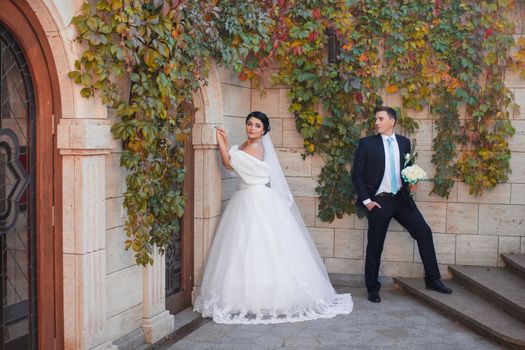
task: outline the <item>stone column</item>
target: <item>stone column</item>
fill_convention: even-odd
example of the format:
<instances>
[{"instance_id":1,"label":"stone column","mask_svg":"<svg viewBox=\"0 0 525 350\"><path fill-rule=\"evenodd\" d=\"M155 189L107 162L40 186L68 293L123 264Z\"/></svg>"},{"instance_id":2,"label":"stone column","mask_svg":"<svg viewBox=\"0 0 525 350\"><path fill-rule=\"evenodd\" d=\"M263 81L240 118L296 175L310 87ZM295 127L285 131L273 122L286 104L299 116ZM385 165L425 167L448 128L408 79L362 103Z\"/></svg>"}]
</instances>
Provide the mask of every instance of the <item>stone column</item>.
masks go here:
<instances>
[{"instance_id":1,"label":"stone column","mask_svg":"<svg viewBox=\"0 0 525 350\"><path fill-rule=\"evenodd\" d=\"M63 227L64 243L63 247L64 279L64 336L66 349L115 349L108 337L107 331L106 302L106 267L105 238L106 227L105 188L106 175L105 168L105 155L110 152L111 144L110 122L104 119L61 119L57 129L58 147L62 156L63 170Z\"/></svg>"},{"instance_id":2,"label":"stone column","mask_svg":"<svg viewBox=\"0 0 525 350\"><path fill-rule=\"evenodd\" d=\"M207 86L203 85L199 91L194 95L194 104L196 111L192 133L192 139L194 150L194 258L194 286L192 294L193 301L199 292L203 271L212 239L221 214L221 176L218 149L215 137L215 126L223 124L223 100L220 79L217 67L214 63L211 67Z\"/></svg>"},{"instance_id":3,"label":"stone column","mask_svg":"<svg viewBox=\"0 0 525 350\"><path fill-rule=\"evenodd\" d=\"M196 296L201 283L203 271L215 229L219 220L221 212L221 178L219 158L215 141L215 133L214 124L194 124L193 132L195 173L194 194L194 279L193 301Z\"/></svg>"},{"instance_id":4,"label":"stone column","mask_svg":"<svg viewBox=\"0 0 525 350\"><path fill-rule=\"evenodd\" d=\"M155 247L153 255L154 263L144 268L143 289L144 298L143 307L143 316L141 324L145 337L147 343L152 344L158 341L167 335L174 331L174 316L169 313L165 308L165 256L159 254Z\"/></svg>"}]
</instances>

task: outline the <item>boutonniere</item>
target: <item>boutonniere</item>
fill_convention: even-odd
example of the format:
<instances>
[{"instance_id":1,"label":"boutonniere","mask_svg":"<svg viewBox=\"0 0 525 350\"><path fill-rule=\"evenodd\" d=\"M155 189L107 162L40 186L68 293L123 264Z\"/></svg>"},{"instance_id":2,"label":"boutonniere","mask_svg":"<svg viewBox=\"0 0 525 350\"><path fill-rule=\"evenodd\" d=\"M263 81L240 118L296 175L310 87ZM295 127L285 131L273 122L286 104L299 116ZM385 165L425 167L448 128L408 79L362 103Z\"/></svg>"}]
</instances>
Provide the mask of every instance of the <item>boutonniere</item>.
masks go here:
<instances>
[{"instance_id":1,"label":"boutonniere","mask_svg":"<svg viewBox=\"0 0 525 350\"><path fill-rule=\"evenodd\" d=\"M413 145L412 150L404 155L404 163L403 167L405 167L409 164L414 164L417 157L419 153L415 152L416 143L416 139L413 139L412 144Z\"/></svg>"}]
</instances>

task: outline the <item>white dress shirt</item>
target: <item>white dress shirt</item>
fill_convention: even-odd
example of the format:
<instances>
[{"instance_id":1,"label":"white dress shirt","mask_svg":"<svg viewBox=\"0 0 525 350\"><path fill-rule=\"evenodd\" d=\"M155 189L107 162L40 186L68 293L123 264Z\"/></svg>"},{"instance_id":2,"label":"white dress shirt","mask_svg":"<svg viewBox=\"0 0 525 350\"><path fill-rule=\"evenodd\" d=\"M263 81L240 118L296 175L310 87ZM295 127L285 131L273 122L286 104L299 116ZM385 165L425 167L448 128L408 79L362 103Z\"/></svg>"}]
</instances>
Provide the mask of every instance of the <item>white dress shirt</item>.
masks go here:
<instances>
[{"instance_id":1,"label":"white dress shirt","mask_svg":"<svg viewBox=\"0 0 525 350\"><path fill-rule=\"evenodd\" d=\"M376 193L377 194L384 192L391 193L392 189L390 173L390 155L388 143L388 138L391 138L393 143L392 144L394 151L394 156L396 171L397 188L398 192L401 190L402 185L400 173L400 159L399 148L394 132L391 136L381 135L383 142L384 152L385 156L384 161L385 167L383 177L380 185ZM363 201L363 204L366 206L372 200L368 198Z\"/></svg>"}]
</instances>

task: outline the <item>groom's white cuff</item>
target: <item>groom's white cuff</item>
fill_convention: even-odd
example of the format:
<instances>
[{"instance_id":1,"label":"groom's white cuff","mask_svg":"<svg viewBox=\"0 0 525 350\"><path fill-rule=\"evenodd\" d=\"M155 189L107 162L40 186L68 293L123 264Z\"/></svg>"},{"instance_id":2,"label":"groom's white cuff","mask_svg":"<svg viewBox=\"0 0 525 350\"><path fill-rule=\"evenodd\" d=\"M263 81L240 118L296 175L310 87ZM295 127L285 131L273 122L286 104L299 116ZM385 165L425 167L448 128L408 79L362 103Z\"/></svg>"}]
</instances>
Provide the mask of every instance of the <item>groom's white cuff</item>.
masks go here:
<instances>
[{"instance_id":1,"label":"groom's white cuff","mask_svg":"<svg viewBox=\"0 0 525 350\"><path fill-rule=\"evenodd\" d=\"M372 199L367 199L362 202L365 206L372 201L370 200Z\"/></svg>"}]
</instances>

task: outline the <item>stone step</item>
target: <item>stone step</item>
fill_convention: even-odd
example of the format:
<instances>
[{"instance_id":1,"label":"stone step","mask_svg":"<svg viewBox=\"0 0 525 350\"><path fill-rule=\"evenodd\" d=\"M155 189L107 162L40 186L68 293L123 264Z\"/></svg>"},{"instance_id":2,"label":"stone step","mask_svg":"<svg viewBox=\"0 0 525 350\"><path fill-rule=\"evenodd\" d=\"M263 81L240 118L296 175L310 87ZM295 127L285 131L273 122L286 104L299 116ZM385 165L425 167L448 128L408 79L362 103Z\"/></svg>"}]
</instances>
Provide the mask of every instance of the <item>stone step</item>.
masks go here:
<instances>
[{"instance_id":1,"label":"stone step","mask_svg":"<svg viewBox=\"0 0 525 350\"><path fill-rule=\"evenodd\" d=\"M519 319L520 321L525 322L525 280L506 269L494 267L470 266L451 265L448 268L453 275L453 279L469 289L471 291L480 295L489 301L498 305L503 308L506 312Z\"/></svg>"},{"instance_id":2,"label":"stone step","mask_svg":"<svg viewBox=\"0 0 525 350\"><path fill-rule=\"evenodd\" d=\"M452 280L447 280L446 285L454 290L452 294L444 294L433 291L426 290L423 279L419 278L394 278L394 282L407 292L421 299L431 305L444 314L461 322L478 333L510 348L525 349L525 323L521 322L506 312L496 305L489 303L480 296L473 293L465 287L458 283Z\"/></svg>"},{"instance_id":3,"label":"stone step","mask_svg":"<svg viewBox=\"0 0 525 350\"><path fill-rule=\"evenodd\" d=\"M506 265L507 268L524 279L525 279L525 254L501 254L502 259L505 261Z\"/></svg>"}]
</instances>

